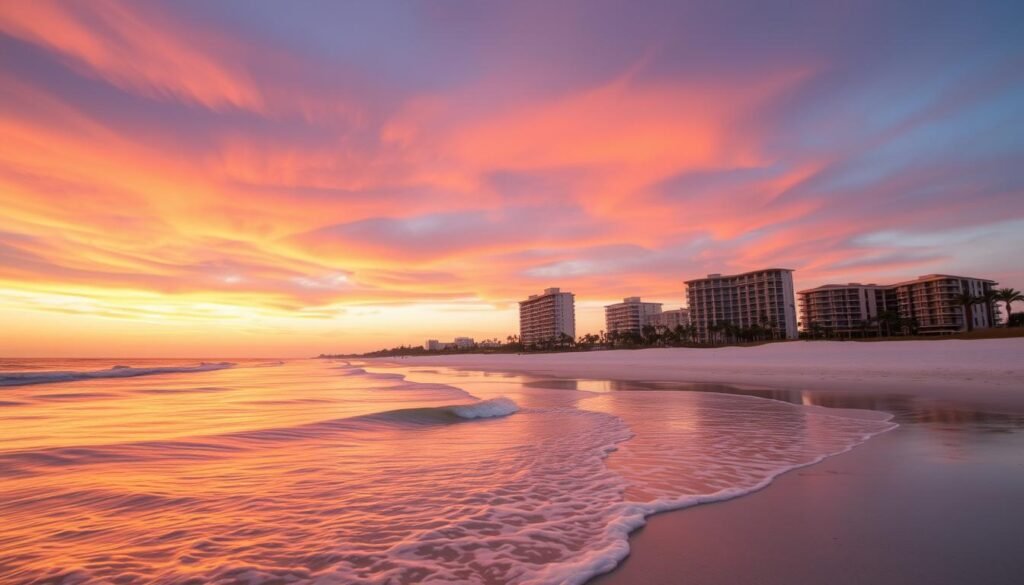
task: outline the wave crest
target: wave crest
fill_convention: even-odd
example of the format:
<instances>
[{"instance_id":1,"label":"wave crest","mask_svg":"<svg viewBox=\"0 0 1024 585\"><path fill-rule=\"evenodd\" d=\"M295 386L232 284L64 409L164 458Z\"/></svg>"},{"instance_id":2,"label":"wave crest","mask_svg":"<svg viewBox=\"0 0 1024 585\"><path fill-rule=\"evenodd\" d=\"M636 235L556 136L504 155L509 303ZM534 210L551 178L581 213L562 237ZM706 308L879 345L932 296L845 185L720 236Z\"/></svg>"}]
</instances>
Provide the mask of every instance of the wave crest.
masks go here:
<instances>
[{"instance_id":1,"label":"wave crest","mask_svg":"<svg viewBox=\"0 0 1024 585\"><path fill-rule=\"evenodd\" d=\"M519 410L518 405L511 399L504 397L499 397L472 404L455 406L449 407L451 412L460 418L471 419L500 417L512 414Z\"/></svg>"}]
</instances>

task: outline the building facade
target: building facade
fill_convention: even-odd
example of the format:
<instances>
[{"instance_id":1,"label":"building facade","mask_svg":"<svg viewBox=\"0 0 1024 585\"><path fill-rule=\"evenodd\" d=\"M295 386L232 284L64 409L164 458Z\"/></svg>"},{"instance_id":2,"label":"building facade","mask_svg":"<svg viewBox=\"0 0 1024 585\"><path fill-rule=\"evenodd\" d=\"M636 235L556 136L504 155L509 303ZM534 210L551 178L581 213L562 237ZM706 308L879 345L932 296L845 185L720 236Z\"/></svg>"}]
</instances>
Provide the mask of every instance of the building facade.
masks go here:
<instances>
[{"instance_id":1,"label":"building facade","mask_svg":"<svg viewBox=\"0 0 1024 585\"><path fill-rule=\"evenodd\" d=\"M472 349L475 345L474 339L470 337L454 337L453 343L457 348L462 349Z\"/></svg>"},{"instance_id":2,"label":"building facade","mask_svg":"<svg viewBox=\"0 0 1024 585\"><path fill-rule=\"evenodd\" d=\"M819 332L826 336L851 336L864 333L866 327L878 324L872 322L883 312L896 310L895 292L892 287L869 284L852 283L845 285L830 284L799 292L800 326L805 331Z\"/></svg>"},{"instance_id":3,"label":"building facade","mask_svg":"<svg viewBox=\"0 0 1024 585\"><path fill-rule=\"evenodd\" d=\"M932 274L919 277L914 280L891 285L895 292L897 311L901 318L914 320L919 334L948 334L974 329L988 328L995 325L995 310L992 303L980 303L972 306L966 311L970 324L965 319L965 309L956 302L957 296L966 293L976 298L980 298L993 290L997 283L988 279L938 274Z\"/></svg>"},{"instance_id":4,"label":"building facade","mask_svg":"<svg viewBox=\"0 0 1024 585\"><path fill-rule=\"evenodd\" d=\"M771 268L733 275L712 274L705 278L686 281L691 324L695 326L698 342L709 342L714 340L717 327L726 324L741 327L760 326L770 328L776 338L794 339L798 338L796 307L792 273L790 269Z\"/></svg>"},{"instance_id":5,"label":"building facade","mask_svg":"<svg viewBox=\"0 0 1024 585\"><path fill-rule=\"evenodd\" d=\"M529 346L552 342L557 342L562 335L575 339L575 328L574 295L569 292L563 292L558 288L549 288L539 295L532 295L526 300L519 302L520 310L520 341L525 346Z\"/></svg>"},{"instance_id":6,"label":"building facade","mask_svg":"<svg viewBox=\"0 0 1024 585\"><path fill-rule=\"evenodd\" d=\"M687 327L690 323L689 310L684 308L669 310L649 316L648 320L650 325L657 327L660 331L673 331L680 326Z\"/></svg>"},{"instance_id":7,"label":"building facade","mask_svg":"<svg viewBox=\"0 0 1024 585\"><path fill-rule=\"evenodd\" d=\"M640 334L645 326L650 324L650 319L662 312L662 303L642 302L640 297L627 297L623 302L605 306L606 328L606 333L633 333Z\"/></svg>"},{"instance_id":8,"label":"building facade","mask_svg":"<svg viewBox=\"0 0 1024 585\"><path fill-rule=\"evenodd\" d=\"M984 279L950 275L932 274L921 276L914 280L881 286L872 284L826 285L800 292L801 328L805 331L821 332L826 335L844 336L866 331L864 324L878 318L884 312L889 312L901 319L911 323L919 334L950 334L977 328L987 328L995 325L995 307L990 303L979 303L969 308L970 328L965 319L965 310L956 300L964 292L978 299L991 292L997 283Z\"/></svg>"},{"instance_id":9,"label":"building facade","mask_svg":"<svg viewBox=\"0 0 1024 585\"><path fill-rule=\"evenodd\" d=\"M467 337L455 337L453 341L449 342L444 342L434 339L427 340L423 347L429 351L442 351L453 348L458 349L470 349L476 346L473 338Z\"/></svg>"}]
</instances>

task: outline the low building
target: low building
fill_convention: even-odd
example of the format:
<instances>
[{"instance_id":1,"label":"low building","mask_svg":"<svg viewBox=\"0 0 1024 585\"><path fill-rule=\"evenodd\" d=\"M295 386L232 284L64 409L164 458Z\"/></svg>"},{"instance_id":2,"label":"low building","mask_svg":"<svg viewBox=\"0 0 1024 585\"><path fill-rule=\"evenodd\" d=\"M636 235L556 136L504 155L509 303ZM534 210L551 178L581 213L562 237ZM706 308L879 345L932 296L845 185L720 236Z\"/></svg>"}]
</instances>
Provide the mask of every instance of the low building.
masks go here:
<instances>
[{"instance_id":1,"label":"low building","mask_svg":"<svg viewBox=\"0 0 1024 585\"><path fill-rule=\"evenodd\" d=\"M881 286L874 284L851 283L846 285L830 284L798 292L801 319L800 326L804 331L815 332L830 337L852 336L856 334L864 334L867 327L878 325L875 321L884 311L895 311L895 295L892 287Z\"/></svg>"},{"instance_id":2,"label":"low building","mask_svg":"<svg viewBox=\"0 0 1024 585\"><path fill-rule=\"evenodd\" d=\"M690 322L689 315L689 310L684 307L679 309L669 310L648 316L648 323L656 327L661 331L674 331L680 326L685 327L689 326Z\"/></svg>"},{"instance_id":3,"label":"low building","mask_svg":"<svg viewBox=\"0 0 1024 585\"><path fill-rule=\"evenodd\" d=\"M642 302L640 297L628 297L621 303L612 304L605 307L606 327L606 333L633 333L640 334L645 326L649 325L651 317L662 312L662 303Z\"/></svg>"},{"instance_id":4,"label":"low building","mask_svg":"<svg viewBox=\"0 0 1024 585\"><path fill-rule=\"evenodd\" d=\"M777 338L797 339L798 335L795 296L791 269L770 268L733 275L710 274L705 278L686 281L691 323L696 329L698 342L715 341L720 326L751 327L755 325L767 328Z\"/></svg>"},{"instance_id":5,"label":"low building","mask_svg":"<svg viewBox=\"0 0 1024 585\"><path fill-rule=\"evenodd\" d=\"M427 340L423 347L428 351L442 351L450 349L472 349L475 345L473 338L467 337L455 337L453 341L449 342L444 342L434 339Z\"/></svg>"},{"instance_id":6,"label":"low building","mask_svg":"<svg viewBox=\"0 0 1024 585\"><path fill-rule=\"evenodd\" d=\"M574 295L569 292L563 292L558 288L547 288L542 294L534 295L519 303L520 309L520 341L525 346L559 342L564 337L575 339Z\"/></svg>"}]
</instances>

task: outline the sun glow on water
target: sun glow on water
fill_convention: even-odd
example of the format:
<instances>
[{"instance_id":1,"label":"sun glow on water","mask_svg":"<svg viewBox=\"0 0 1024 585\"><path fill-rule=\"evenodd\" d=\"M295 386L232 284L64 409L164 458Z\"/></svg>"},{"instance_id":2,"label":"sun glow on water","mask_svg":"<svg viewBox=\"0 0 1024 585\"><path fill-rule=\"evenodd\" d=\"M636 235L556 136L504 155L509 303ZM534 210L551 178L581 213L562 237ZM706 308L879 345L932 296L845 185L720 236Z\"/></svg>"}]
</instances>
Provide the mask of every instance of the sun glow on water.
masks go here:
<instances>
[{"instance_id":1,"label":"sun glow on water","mask_svg":"<svg viewBox=\"0 0 1024 585\"><path fill-rule=\"evenodd\" d=\"M315 580L321 583L429 581L480 583L578 583L613 566L627 551L626 535L653 511L737 496L757 488L782 471L849 448L892 425L882 420L831 416L790 404L746 397L674 392L602 392L538 386L518 377L471 376L392 369L370 373L340 361L312 360L282 362L248 361L223 369L6 387L0 413L0 511L8 521L0 538L0 580L18 582L49 578L70 582L118 578L123 582L243 580L252 583Z\"/></svg>"}]
</instances>

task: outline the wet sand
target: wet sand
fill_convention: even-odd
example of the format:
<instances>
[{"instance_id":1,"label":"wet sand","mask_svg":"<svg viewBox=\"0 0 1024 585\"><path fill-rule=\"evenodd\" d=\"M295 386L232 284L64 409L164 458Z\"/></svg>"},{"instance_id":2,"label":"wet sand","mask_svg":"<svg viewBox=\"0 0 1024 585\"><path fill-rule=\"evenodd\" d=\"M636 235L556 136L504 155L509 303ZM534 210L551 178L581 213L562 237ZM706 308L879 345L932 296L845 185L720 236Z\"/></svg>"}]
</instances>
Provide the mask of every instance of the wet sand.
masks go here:
<instances>
[{"instance_id":1,"label":"wet sand","mask_svg":"<svg viewBox=\"0 0 1024 585\"><path fill-rule=\"evenodd\" d=\"M871 394L864 392L819 392L699 386L689 390L743 393L832 408L857 408L891 412L901 427L877 436L849 452L780 476L764 490L736 499L653 516L645 527L630 535L631 554L615 571L590 581L592 585L693 583L702 585L751 584L775 585L828 584L1017 585L1024 573L1024 412L1014 399L1004 407L903 394ZM619 389L660 387L668 390L669 384L619 382Z\"/></svg>"},{"instance_id":2,"label":"wet sand","mask_svg":"<svg viewBox=\"0 0 1024 585\"><path fill-rule=\"evenodd\" d=\"M937 400L912 391L905 394L756 389L703 385L688 390L741 393L831 408L871 409L893 413L901 427L877 436L849 452L780 476L764 490L732 500L651 516L647 525L630 536L631 554L615 571L590 581L591 585L645 584L758 585L848 584L951 585L1018 585L1024 572L1024 414L1016 399L999 408L987 402ZM618 389L670 387L667 383L618 382Z\"/></svg>"},{"instance_id":3,"label":"wet sand","mask_svg":"<svg viewBox=\"0 0 1024 585\"><path fill-rule=\"evenodd\" d=\"M1024 433L1019 425L992 425L969 423L906 423L900 428L876 437L847 453L784 475L762 491L730 501L652 516L645 526L631 536L631 555L615 571L590 581L594 585L687 583L703 585L776 584L958 584L1017 585L1024 574Z\"/></svg>"},{"instance_id":4,"label":"wet sand","mask_svg":"<svg viewBox=\"0 0 1024 585\"><path fill-rule=\"evenodd\" d=\"M849 452L780 476L764 490L732 500L651 516L647 525L630 536L631 554L615 571L590 581L592 585L644 584L759 585L843 584L956 585L971 584L1018 585L1024 570L1024 412L1014 400L1002 408L973 402L939 400L912 394L871 394L864 392L819 392L728 387L724 385L679 385L679 389L747 394L823 407L868 409L891 412L901 427L875 437ZM616 382L617 390L672 388L668 383Z\"/></svg>"}]
</instances>

